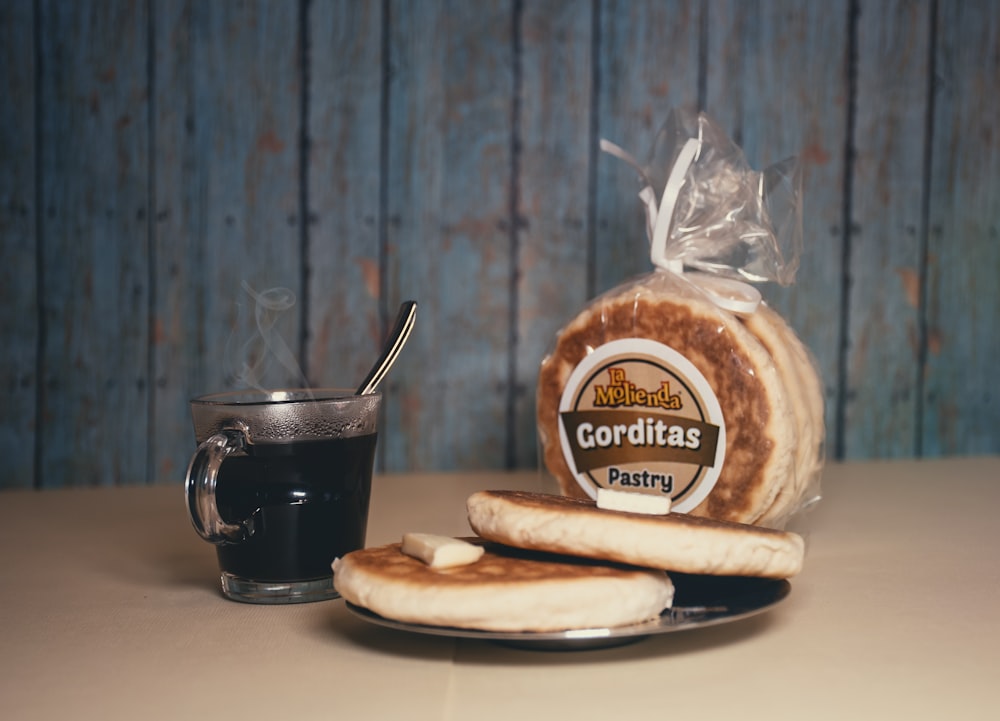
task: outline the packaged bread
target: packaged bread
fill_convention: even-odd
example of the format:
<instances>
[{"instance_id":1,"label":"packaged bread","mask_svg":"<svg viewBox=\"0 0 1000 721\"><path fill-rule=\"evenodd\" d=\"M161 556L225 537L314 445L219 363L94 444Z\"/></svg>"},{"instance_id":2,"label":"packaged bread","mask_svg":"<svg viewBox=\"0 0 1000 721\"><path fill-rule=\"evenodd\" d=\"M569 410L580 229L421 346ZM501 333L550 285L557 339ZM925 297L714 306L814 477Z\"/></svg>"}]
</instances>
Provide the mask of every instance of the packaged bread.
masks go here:
<instances>
[{"instance_id":1,"label":"packaged bread","mask_svg":"<svg viewBox=\"0 0 1000 721\"><path fill-rule=\"evenodd\" d=\"M604 142L604 149L629 162L639 171L653 270L593 299L562 327L539 369L537 417L543 461L565 495L595 498L600 488L671 497L672 512L764 526L783 527L792 516L818 499L824 447L823 392L817 369L808 349L780 315L763 301L757 283L793 283L801 248L800 179L794 158L757 173L749 167L740 149L706 115L674 111L658 136L648 165L641 165L619 147Z\"/></svg>"}]
</instances>

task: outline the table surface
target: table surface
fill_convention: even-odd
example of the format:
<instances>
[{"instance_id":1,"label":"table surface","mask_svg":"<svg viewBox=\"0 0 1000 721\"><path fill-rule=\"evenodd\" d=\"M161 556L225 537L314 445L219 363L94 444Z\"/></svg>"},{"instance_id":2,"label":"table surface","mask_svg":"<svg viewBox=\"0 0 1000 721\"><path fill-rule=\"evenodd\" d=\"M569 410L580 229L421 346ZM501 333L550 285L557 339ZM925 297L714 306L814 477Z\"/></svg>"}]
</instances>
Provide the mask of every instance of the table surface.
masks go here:
<instances>
[{"instance_id":1,"label":"table surface","mask_svg":"<svg viewBox=\"0 0 1000 721\"><path fill-rule=\"evenodd\" d=\"M809 546L804 573L793 580L790 598L765 614L725 625L662 635L612 649L555 652L514 649L488 642L411 634L368 624L349 613L341 600L290 606L253 606L226 601L218 592L214 549L194 535L178 485L1 493L0 498L0 630L0 719L102 718L463 719L534 719L551 713L567 719L886 719L997 718L995 693L1000 665L1000 523L1000 457L945 460L831 464L823 474L823 502L803 520ZM371 545L397 541L404 531L468 534L463 499L476 488L551 489L538 472L513 473L386 475L376 478L368 539Z\"/></svg>"}]
</instances>

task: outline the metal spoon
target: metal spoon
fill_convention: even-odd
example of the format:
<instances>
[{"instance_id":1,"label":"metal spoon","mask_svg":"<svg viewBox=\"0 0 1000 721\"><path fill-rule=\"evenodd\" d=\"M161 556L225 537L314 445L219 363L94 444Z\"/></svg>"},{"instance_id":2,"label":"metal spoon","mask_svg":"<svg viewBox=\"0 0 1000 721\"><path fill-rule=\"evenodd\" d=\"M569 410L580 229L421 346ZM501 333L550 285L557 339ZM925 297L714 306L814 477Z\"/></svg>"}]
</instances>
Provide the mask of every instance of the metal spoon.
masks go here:
<instances>
[{"instance_id":1,"label":"metal spoon","mask_svg":"<svg viewBox=\"0 0 1000 721\"><path fill-rule=\"evenodd\" d=\"M388 335L382 352L375 364L356 391L356 395L364 395L372 393L385 376L399 355L409 336L414 326L417 302L412 300L403 302L400 307L392 329Z\"/></svg>"}]
</instances>

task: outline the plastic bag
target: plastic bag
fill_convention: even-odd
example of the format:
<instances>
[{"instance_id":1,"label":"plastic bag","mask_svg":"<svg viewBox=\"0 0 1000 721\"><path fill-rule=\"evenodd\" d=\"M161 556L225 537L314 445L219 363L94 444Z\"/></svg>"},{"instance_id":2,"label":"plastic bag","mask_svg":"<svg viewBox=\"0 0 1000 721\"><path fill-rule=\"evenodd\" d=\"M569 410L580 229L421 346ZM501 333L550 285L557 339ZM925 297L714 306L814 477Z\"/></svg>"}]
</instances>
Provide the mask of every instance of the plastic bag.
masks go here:
<instances>
[{"instance_id":1,"label":"plastic bag","mask_svg":"<svg viewBox=\"0 0 1000 721\"><path fill-rule=\"evenodd\" d=\"M605 141L601 146L639 170L652 262L656 269L595 298L561 329L549 354L541 361L536 413L544 463L567 495L596 497L598 488L671 496L674 510L724 520L778 527L819 498L819 477L824 455L823 392L812 356L781 316L762 302L758 289L746 281L793 282L801 250L801 192L796 160L788 159L758 174L749 167L741 150L706 116L674 111L658 135L649 162L643 167L619 147Z\"/></svg>"},{"instance_id":2,"label":"plastic bag","mask_svg":"<svg viewBox=\"0 0 1000 721\"><path fill-rule=\"evenodd\" d=\"M801 215L801 176L796 158L788 158L758 173L750 168L741 149L706 115L674 110L658 134L648 163L642 167L626 151L604 140L601 147L635 166L644 184L640 196L646 206L651 260L656 267L699 269L719 276L754 281L774 281L786 286L794 282L802 246Z\"/></svg>"}]
</instances>

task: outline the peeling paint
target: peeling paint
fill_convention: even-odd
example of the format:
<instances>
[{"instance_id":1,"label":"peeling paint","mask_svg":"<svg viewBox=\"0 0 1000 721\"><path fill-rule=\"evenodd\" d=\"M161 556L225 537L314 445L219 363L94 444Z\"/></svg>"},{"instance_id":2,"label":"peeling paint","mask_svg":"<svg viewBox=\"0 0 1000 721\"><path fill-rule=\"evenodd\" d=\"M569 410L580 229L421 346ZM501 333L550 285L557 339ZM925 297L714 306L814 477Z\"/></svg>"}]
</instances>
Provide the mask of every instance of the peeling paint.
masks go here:
<instances>
[{"instance_id":1,"label":"peeling paint","mask_svg":"<svg viewBox=\"0 0 1000 721\"><path fill-rule=\"evenodd\" d=\"M914 268L906 267L896 269L896 273L901 282L906 299L908 304L915 309L919 307L920 287L919 276L917 272Z\"/></svg>"},{"instance_id":2,"label":"peeling paint","mask_svg":"<svg viewBox=\"0 0 1000 721\"><path fill-rule=\"evenodd\" d=\"M804 147L800 157L804 162L817 165L825 165L830 162L831 157L830 153L822 146L817 143L810 143Z\"/></svg>"},{"instance_id":3,"label":"peeling paint","mask_svg":"<svg viewBox=\"0 0 1000 721\"><path fill-rule=\"evenodd\" d=\"M376 299L380 297L380 280L378 263L373 258L358 258L355 262L359 266L365 287L370 298Z\"/></svg>"},{"instance_id":4,"label":"peeling paint","mask_svg":"<svg viewBox=\"0 0 1000 721\"><path fill-rule=\"evenodd\" d=\"M277 154L285 150L285 144L277 134L272 130L267 130L258 137L256 144L257 149L262 151Z\"/></svg>"},{"instance_id":5,"label":"peeling paint","mask_svg":"<svg viewBox=\"0 0 1000 721\"><path fill-rule=\"evenodd\" d=\"M928 333L927 341L928 351L932 354L936 356L941 353L943 346L941 334L937 329L931 329Z\"/></svg>"}]
</instances>

